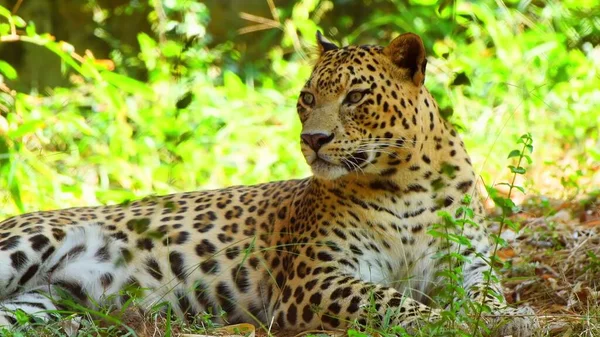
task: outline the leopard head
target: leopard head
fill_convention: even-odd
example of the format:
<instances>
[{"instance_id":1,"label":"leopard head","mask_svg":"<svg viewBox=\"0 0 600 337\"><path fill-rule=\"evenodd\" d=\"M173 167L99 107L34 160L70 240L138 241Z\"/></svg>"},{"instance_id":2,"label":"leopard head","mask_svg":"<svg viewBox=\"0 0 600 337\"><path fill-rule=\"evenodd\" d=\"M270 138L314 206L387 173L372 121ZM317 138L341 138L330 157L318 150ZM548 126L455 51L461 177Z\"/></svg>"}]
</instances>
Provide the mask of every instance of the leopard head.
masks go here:
<instances>
[{"instance_id":1,"label":"leopard head","mask_svg":"<svg viewBox=\"0 0 600 337\"><path fill-rule=\"evenodd\" d=\"M296 106L302 124L301 149L316 178L331 180L350 175L393 175L405 166L415 150L419 136L425 132L430 112L437 114L437 106L423 85L426 65L425 51L421 37L411 33L402 34L385 47L377 46L349 46L340 48L317 33L319 56L311 75L301 92ZM422 99L425 94L430 100ZM423 105L424 100L428 106Z\"/></svg>"}]
</instances>

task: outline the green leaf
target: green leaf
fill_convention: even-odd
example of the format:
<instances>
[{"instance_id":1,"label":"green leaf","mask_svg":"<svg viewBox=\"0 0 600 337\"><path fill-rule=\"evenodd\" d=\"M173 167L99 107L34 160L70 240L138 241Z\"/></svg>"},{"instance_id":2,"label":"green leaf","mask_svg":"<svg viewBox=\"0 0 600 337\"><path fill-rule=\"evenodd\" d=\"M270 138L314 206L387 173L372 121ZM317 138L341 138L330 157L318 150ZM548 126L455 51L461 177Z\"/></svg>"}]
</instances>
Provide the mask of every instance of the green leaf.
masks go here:
<instances>
[{"instance_id":1,"label":"green leaf","mask_svg":"<svg viewBox=\"0 0 600 337\"><path fill-rule=\"evenodd\" d=\"M98 130L94 128L87 124L85 118L81 117L83 116L77 116L67 115L62 119L72 124L72 126L81 132L85 135L96 136L99 134Z\"/></svg>"},{"instance_id":2,"label":"green leaf","mask_svg":"<svg viewBox=\"0 0 600 337\"><path fill-rule=\"evenodd\" d=\"M171 305L167 305L167 313L166 328L166 332L165 337L170 337L172 336L171 329L172 324L171 320L172 314L172 309Z\"/></svg>"},{"instance_id":3,"label":"green leaf","mask_svg":"<svg viewBox=\"0 0 600 337\"><path fill-rule=\"evenodd\" d=\"M465 85L470 85L471 83L465 72L459 72L451 84L452 86Z\"/></svg>"},{"instance_id":4,"label":"green leaf","mask_svg":"<svg viewBox=\"0 0 600 337\"><path fill-rule=\"evenodd\" d=\"M508 198L498 197L494 197L493 199L496 204L500 207L505 210L513 210L516 206L512 200Z\"/></svg>"},{"instance_id":5,"label":"green leaf","mask_svg":"<svg viewBox=\"0 0 600 337\"><path fill-rule=\"evenodd\" d=\"M512 173L519 174L524 174L526 173L526 169L520 166L518 167L512 166L514 165L509 165L510 170Z\"/></svg>"},{"instance_id":6,"label":"green leaf","mask_svg":"<svg viewBox=\"0 0 600 337\"><path fill-rule=\"evenodd\" d=\"M17 78L17 73L15 69L8 63L6 61L0 60L0 72L4 74L8 79L13 80Z\"/></svg>"},{"instance_id":7,"label":"green leaf","mask_svg":"<svg viewBox=\"0 0 600 337\"><path fill-rule=\"evenodd\" d=\"M453 108L449 106L442 108L439 111L439 112L441 116L444 120L448 120L453 114Z\"/></svg>"},{"instance_id":8,"label":"green leaf","mask_svg":"<svg viewBox=\"0 0 600 337\"><path fill-rule=\"evenodd\" d=\"M525 147L529 152L530 153L534 152L533 151L533 145L526 145Z\"/></svg>"},{"instance_id":9,"label":"green leaf","mask_svg":"<svg viewBox=\"0 0 600 337\"><path fill-rule=\"evenodd\" d=\"M454 0L442 0L439 4L437 9L438 13L440 13L447 7L451 5L453 5Z\"/></svg>"},{"instance_id":10,"label":"green leaf","mask_svg":"<svg viewBox=\"0 0 600 337\"><path fill-rule=\"evenodd\" d=\"M85 69L80 66L78 62L74 60L72 56L62 50L58 43L54 42L52 36L45 34L38 37L39 39L43 40L44 46L48 49L53 52L60 57L62 62L66 65L70 66L82 75L88 77L89 75L85 70Z\"/></svg>"},{"instance_id":11,"label":"green leaf","mask_svg":"<svg viewBox=\"0 0 600 337\"><path fill-rule=\"evenodd\" d=\"M18 325L22 326L26 324L30 321L30 316L24 311L20 309L17 309L14 313L15 318L17 321Z\"/></svg>"},{"instance_id":12,"label":"green leaf","mask_svg":"<svg viewBox=\"0 0 600 337\"><path fill-rule=\"evenodd\" d=\"M157 43L148 35L144 33L140 33L137 37L138 38L138 42L140 46L140 57L146 64L147 70L152 70L156 68L157 58L159 53L157 49Z\"/></svg>"},{"instance_id":13,"label":"green leaf","mask_svg":"<svg viewBox=\"0 0 600 337\"><path fill-rule=\"evenodd\" d=\"M178 145L190 139L194 136L194 133L191 131L187 131L185 132L184 132L178 137L176 142L174 143Z\"/></svg>"},{"instance_id":14,"label":"green leaf","mask_svg":"<svg viewBox=\"0 0 600 337\"><path fill-rule=\"evenodd\" d=\"M15 176L13 176L9 183L9 188L11 196L16 206L17 206L21 213L23 213L25 209L22 200L20 191L19 184Z\"/></svg>"},{"instance_id":15,"label":"green leaf","mask_svg":"<svg viewBox=\"0 0 600 337\"><path fill-rule=\"evenodd\" d=\"M153 49L157 47L157 42L148 35L144 33L139 33L137 36L138 42L142 51L142 53L147 53L151 51Z\"/></svg>"},{"instance_id":16,"label":"green leaf","mask_svg":"<svg viewBox=\"0 0 600 337\"><path fill-rule=\"evenodd\" d=\"M15 139L23 136L29 134L33 133L38 130L42 128L45 124L43 120L34 120L26 122L20 125L16 130L11 131L10 130L8 134L10 138Z\"/></svg>"},{"instance_id":17,"label":"green leaf","mask_svg":"<svg viewBox=\"0 0 600 337\"><path fill-rule=\"evenodd\" d=\"M471 246L471 242L466 236L454 234L450 234L450 240L455 242L462 246L469 247Z\"/></svg>"},{"instance_id":18,"label":"green leaf","mask_svg":"<svg viewBox=\"0 0 600 337\"><path fill-rule=\"evenodd\" d=\"M155 93L151 87L144 83L124 75L108 71L102 71L101 75L104 80L110 84L124 91L134 94L140 95L148 99L152 99L155 97Z\"/></svg>"},{"instance_id":19,"label":"green leaf","mask_svg":"<svg viewBox=\"0 0 600 337\"><path fill-rule=\"evenodd\" d=\"M517 157L521 155L521 152L518 150L513 150L509 153L508 158Z\"/></svg>"},{"instance_id":20,"label":"green leaf","mask_svg":"<svg viewBox=\"0 0 600 337\"><path fill-rule=\"evenodd\" d=\"M30 21L26 28L25 29L26 34L31 37L36 35L36 28L35 23Z\"/></svg>"},{"instance_id":21,"label":"green leaf","mask_svg":"<svg viewBox=\"0 0 600 337\"><path fill-rule=\"evenodd\" d=\"M190 91L189 90L186 94L177 101L176 106L177 109L183 109L188 107L192 101L194 97L193 93Z\"/></svg>"},{"instance_id":22,"label":"green leaf","mask_svg":"<svg viewBox=\"0 0 600 337\"><path fill-rule=\"evenodd\" d=\"M26 27L27 24L25 20L24 21L21 17L14 15L16 16L12 16L13 22L14 23L16 27L21 28Z\"/></svg>"},{"instance_id":23,"label":"green leaf","mask_svg":"<svg viewBox=\"0 0 600 337\"><path fill-rule=\"evenodd\" d=\"M0 159L0 174L6 181L9 192L15 204L18 208L21 213L25 212L24 211L24 206L22 201L21 194L18 182L15 175L16 167L15 168L16 163L10 160L10 149L9 145L4 137L0 137L0 154L7 157Z\"/></svg>"},{"instance_id":24,"label":"green leaf","mask_svg":"<svg viewBox=\"0 0 600 337\"><path fill-rule=\"evenodd\" d=\"M0 36L6 35L10 34L10 25L6 23L0 23Z\"/></svg>"},{"instance_id":25,"label":"green leaf","mask_svg":"<svg viewBox=\"0 0 600 337\"><path fill-rule=\"evenodd\" d=\"M532 137L530 133L525 133L527 134L524 134L520 137L521 139L532 140Z\"/></svg>"},{"instance_id":26,"label":"green leaf","mask_svg":"<svg viewBox=\"0 0 600 337\"><path fill-rule=\"evenodd\" d=\"M1 136L0 137L0 168L1 170L3 166L10 164L10 148L8 143L7 142L5 137Z\"/></svg>"},{"instance_id":27,"label":"green leaf","mask_svg":"<svg viewBox=\"0 0 600 337\"><path fill-rule=\"evenodd\" d=\"M438 231L436 230L430 230L426 233L429 235L435 238L442 237L442 238L446 236L447 234L448 233Z\"/></svg>"},{"instance_id":28,"label":"green leaf","mask_svg":"<svg viewBox=\"0 0 600 337\"><path fill-rule=\"evenodd\" d=\"M11 11L6 8L2 6L0 6L0 16L3 16L10 20L12 16Z\"/></svg>"},{"instance_id":29,"label":"green leaf","mask_svg":"<svg viewBox=\"0 0 600 337\"><path fill-rule=\"evenodd\" d=\"M520 224L517 222L515 222L507 218L503 220L504 221L508 228L512 229L515 232L519 232L520 230Z\"/></svg>"},{"instance_id":30,"label":"green leaf","mask_svg":"<svg viewBox=\"0 0 600 337\"><path fill-rule=\"evenodd\" d=\"M458 214L462 213L462 216L466 218L471 219L474 217L474 212L472 208L464 206L462 206L458 208L456 212Z\"/></svg>"},{"instance_id":31,"label":"green leaf","mask_svg":"<svg viewBox=\"0 0 600 337\"><path fill-rule=\"evenodd\" d=\"M494 242L504 247L508 244L506 240L500 236L494 233L491 234L491 235L493 242Z\"/></svg>"},{"instance_id":32,"label":"green leaf","mask_svg":"<svg viewBox=\"0 0 600 337\"><path fill-rule=\"evenodd\" d=\"M229 95L234 98L240 98L245 96L246 92L246 86L238 76L234 73L230 71L226 71L224 74L224 86L228 94Z\"/></svg>"},{"instance_id":33,"label":"green leaf","mask_svg":"<svg viewBox=\"0 0 600 337\"><path fill-rule=\"evenodd\" d=\"M182 46L178 43L174 41L170 40L165 42L165 43L161 45L161 50L164 56L169 57L176 57L182 54Z\"/></svg>"}]
</instances>

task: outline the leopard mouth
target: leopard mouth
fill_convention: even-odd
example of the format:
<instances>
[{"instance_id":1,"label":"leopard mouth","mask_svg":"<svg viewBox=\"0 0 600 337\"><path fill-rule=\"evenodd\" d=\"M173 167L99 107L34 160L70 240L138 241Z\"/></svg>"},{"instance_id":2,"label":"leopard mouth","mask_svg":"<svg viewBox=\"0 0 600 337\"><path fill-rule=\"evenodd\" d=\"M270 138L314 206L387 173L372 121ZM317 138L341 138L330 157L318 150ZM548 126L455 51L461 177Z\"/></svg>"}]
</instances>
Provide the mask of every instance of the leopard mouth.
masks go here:
<instances>
[{"instance_id":1,"label":"leopard mouth","mask_svg":"<svg viewBox=\"0 0 600 337\"><path fill-rule=\"evenodd\" d=\"M352 155L340 160L339 162L332 162L328 157L317 155L309 162L309 164L314 175L327 179L332 180L349 173L352 172L362 171L362 168L370 162L368 153L363 152L357 152Z\"/></svg>"},{"instance_id":2,"label":"leopard mouth","mask_svg":"<svg viewBox=\"0 0 600 337\"><path fill-rule=\"evenodd\" d=\"M325 168L333 168L339 166L333 163L328 160L321 157L317 156L317 158L310 163L311 168L312 167Z\"/></svg>"},{"instance_id":3,"label":"leopard mouth","mask_svg":"<svg viewBox=\"0 0 600 337\"><path fill-rule=\"evenodd\" d=\"M358 170L363 167L367 162L368 164L368 154L364 152L357 152L346 158L342 161L347 170L350 171Z\"/></svg>"}]
</instances>

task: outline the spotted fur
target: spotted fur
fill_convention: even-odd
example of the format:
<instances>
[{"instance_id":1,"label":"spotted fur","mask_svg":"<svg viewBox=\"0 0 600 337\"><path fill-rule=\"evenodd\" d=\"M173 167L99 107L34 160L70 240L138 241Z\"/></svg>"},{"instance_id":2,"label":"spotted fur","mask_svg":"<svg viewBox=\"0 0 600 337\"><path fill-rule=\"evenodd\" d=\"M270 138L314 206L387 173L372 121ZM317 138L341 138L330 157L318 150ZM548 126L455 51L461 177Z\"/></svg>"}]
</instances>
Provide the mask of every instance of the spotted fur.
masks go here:
<instances>
[{"instance_id":1,"label":"spotted fur","mask_svg":"<svg viewBox=\"0 0 600 337\"><path fill-rule=\"evenodd\" d=\"M296 105L302 125L301 149L314 174L311 178L155 197L122 205L66 209L32 213L14 217L0 223L0 325L15 323L14 308L49 319L48 309L56 309L58 297L66 292L85 305L96 303L122 305L128 298L121 290L132 285L142 288L145 308L167 299L180 317L194 317L200 313L225 311L227 322L273 323L281 329L341 328L354 322L365 323L368 317L378 316L382 319L392 309L392 324L408 326L420 319L436 320L442 310L428 306L430 293L439 285L436 272L444 268L431 258L447 245L427 233L432 224L439 222L438 211L444 210L454 214L465 194L474 194L475 175L463 143L452 126L441 118L436 102L424 86L426 59L421 38L407 32L385 46L351 46L339 48L319 35L320 55ZM474 299L486 301L496 312L511 314L511 322L498 330L498 334L532 335L537 322L527 309L510 309L504 304L499 283L486 284L483 273L490 269L481 257L490 254L489 236L485 229L481 204L473 202L479 224L466 226L463 234L472 240L473 247L461 251L471 261L464 265L464 287Z\"/></svg>"}]
</instances>

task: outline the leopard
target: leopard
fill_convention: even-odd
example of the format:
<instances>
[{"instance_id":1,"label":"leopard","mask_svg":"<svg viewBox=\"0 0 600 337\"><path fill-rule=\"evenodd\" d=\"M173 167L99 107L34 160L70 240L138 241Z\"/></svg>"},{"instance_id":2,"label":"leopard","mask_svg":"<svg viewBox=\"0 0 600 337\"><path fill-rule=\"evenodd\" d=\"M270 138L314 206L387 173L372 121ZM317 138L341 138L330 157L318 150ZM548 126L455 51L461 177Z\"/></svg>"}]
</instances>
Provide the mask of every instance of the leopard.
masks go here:
<instances>
[{"instance_id":1,"label":"leopard","mask_svg":"<svg viewBox=\"0 0 600 337\"><path fill-rule=\"evenodd\" d=\"M427 58L423 40L415 33L402 33L386 45L337 45L317 32L314 68L298 97L296 108L302 128L299 137L300 149L313 174L305 178L155 196L120 204L33 212L9 218L0 223L0 326L15 326L17 309L43 320L52 320L65 295L88 307L106 305L120 308L134 296L122 290L135 287L139 304L147 311L158 303L168 302L174 315L190 321L207 312L218 323L253 323L282 330L341 329L380 321L409 329L440 320L446 309L430 299L443 282L440 273L445 267L436 256L451 247L463 256L461 286L467 296L489 308L482 316L492 336L534 336L540 325L531 306L512 307L507 304L498 274L490 267L493 243L486 224L486 215L475 189L477 178L463 141L453 125L441 115L438 104L425 86ZM467 206L473 210L473 220L463 227L460 234L470 240L470 244L459 244L431 234L442 213L459 214L471 195Z\"/></svg>"}]
</instances>

